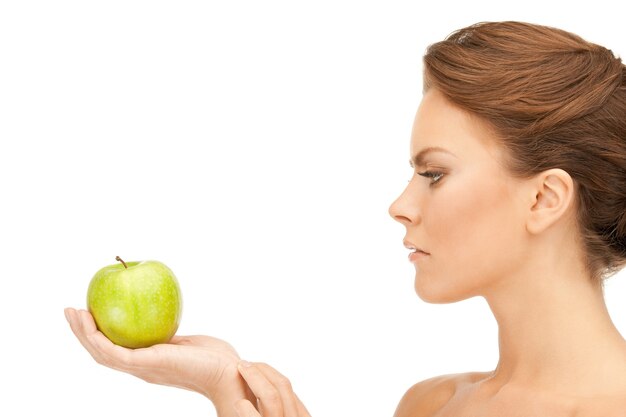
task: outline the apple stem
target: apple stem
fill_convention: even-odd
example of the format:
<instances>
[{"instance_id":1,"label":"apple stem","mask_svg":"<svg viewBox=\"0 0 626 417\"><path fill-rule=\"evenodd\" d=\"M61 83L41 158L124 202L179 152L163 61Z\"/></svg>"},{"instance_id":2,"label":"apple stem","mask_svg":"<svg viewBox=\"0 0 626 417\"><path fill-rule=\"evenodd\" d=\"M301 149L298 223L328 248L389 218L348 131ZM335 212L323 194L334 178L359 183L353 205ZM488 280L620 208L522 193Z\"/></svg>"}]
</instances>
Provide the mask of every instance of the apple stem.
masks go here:
<instances>
[{"instance_id":1,"label":"apple stem","mask_svg":"<svg viewBox=\"0 0 626 417\"><path fill-rule=\"evenodd\" d=\"M126 269L128 268L126 263L118 256L117 255L115 259L123 264Z\"/></svg>"}]
</instances>

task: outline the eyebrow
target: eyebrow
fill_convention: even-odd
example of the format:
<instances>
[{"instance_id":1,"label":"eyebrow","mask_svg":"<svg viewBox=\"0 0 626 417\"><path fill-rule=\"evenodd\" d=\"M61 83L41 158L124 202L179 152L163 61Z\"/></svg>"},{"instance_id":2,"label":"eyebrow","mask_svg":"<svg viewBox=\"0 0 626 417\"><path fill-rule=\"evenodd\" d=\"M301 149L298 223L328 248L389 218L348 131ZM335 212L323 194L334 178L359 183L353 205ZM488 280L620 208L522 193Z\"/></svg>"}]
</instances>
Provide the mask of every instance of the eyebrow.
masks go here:
<instances>
[{"instance_id":1,"label":"eyebrow","mask_svg":"<svg viewBox=\"0 0 626 417\"><path fill-rule=\"evenodd\" d=\"M427 147L412 157L409 161L409 165L413 168L416 166L422 166L426 155L433 152L440 152L448 154L457 157L449 151L443 148L439 147Z\"/></svg>"}]
</instances>

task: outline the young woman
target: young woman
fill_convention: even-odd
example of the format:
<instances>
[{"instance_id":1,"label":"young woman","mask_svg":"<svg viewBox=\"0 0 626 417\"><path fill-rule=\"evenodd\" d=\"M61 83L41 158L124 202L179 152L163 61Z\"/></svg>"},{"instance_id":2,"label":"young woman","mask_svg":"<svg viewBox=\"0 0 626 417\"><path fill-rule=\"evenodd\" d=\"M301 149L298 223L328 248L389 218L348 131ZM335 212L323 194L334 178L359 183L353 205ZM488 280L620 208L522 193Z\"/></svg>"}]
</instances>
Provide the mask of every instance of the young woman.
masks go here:
<instances>
[{"instance_id":1,"label":"young woman","mask_svg":"<svg viewBox=\"0 0 626 417\"><path fill-rule=\"evenodd\" d=\"M626 342L611 320L604 301L602 281L626 266L626 68L611 51L558 29L518 22L480 23L454 32L444 41L431 45L424 56L424 95L416 115L411 138L410 156L414 174L405 190L389 209L391 216L406 227L404 245L413 252L408 256L415 267L415 290L426 302L443 303L481 296L486 299L499 325L499 363L493 372L446 375L420 382L407 391L397 408L396 417L545 416L626 416ZM149 382L181 387L205 394L215 405L220 416L309 416L307 410L292 390L288 379L266 364L243 362L228 343L209 337L175 337L170 343L132 351L112 344L97 329L89 312L66 309L66 316L77 337L98 363L139 376Z\"/></svg>"}]
</instances>

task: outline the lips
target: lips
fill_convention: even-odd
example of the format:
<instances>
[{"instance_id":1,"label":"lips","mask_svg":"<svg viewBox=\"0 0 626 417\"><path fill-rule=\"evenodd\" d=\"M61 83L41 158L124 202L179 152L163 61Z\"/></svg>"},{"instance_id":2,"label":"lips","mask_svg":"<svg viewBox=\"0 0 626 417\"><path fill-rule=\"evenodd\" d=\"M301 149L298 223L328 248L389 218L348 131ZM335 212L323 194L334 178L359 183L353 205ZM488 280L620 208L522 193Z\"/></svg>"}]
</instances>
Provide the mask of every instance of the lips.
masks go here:
<instances>
[{"instance_id":1,"label":"lips","mask_svg":"<svg viewBox=\"0 0 626 417\"><path fill-rule=\"evenodd\" d=\"M408 256L409 261L413 263L417 262L422 259L429 257L430 255L424 252L417 250L419 251L413 252L411 252Z\"/></svg>"},{"instance_id":2,"label":"lips","mask_svg":"<svg viewBox=\"0 0 626 417\"><path fill-rule=\"evenodd\" d=\"M424 250L420 248L415 244L407 240L404 240L403 243L406 248L413 251L414 253L417 252L421 252L426 254L430 254Z\"/></svg>"}]
</instances>

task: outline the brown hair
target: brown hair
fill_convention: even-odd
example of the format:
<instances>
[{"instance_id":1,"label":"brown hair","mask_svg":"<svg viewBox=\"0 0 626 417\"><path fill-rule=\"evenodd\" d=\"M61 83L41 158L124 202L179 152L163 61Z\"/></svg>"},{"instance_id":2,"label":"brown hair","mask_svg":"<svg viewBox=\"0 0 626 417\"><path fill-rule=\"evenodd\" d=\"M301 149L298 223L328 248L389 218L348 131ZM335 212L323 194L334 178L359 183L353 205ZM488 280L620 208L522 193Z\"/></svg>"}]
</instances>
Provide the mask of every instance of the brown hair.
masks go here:
<instances>
[{"instance_id":1,"label":"brown hair","mask_svg":"<svg viewBox=\"0 0 626 417\"><path fill-rule=\"evenodd\" d=\"M560 168L569 173L576 185L577 217L581 240L587 255L586 266L593 280L600 281L616 273L626 265L626 66L608 49L586 41L574 34L555 28L520 22L483 22L455 31L444 40L429 46L424 57L424 91L434 87L455 104L486 121L495 131L506 152L506 167L516 178L529 178L547 169Z\"/></svg>"}]
</instances>

